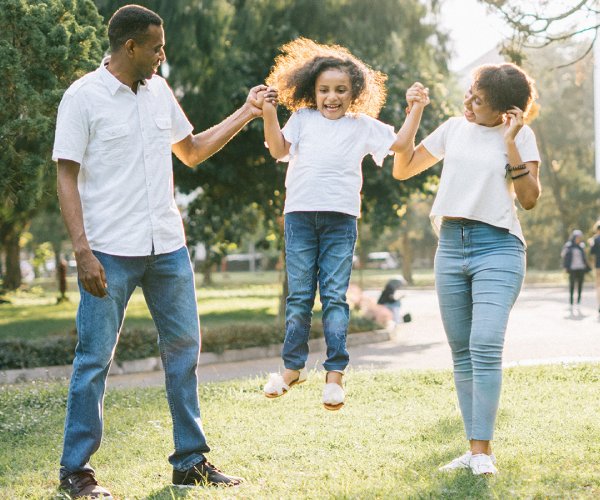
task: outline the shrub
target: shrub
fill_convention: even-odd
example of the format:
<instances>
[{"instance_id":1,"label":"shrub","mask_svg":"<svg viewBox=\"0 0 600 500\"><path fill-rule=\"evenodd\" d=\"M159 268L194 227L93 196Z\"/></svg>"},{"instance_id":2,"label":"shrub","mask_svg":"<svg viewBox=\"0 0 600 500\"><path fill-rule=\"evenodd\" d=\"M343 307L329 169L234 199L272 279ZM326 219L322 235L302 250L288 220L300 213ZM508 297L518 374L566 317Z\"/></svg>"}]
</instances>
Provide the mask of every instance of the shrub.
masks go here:
<instances>
[{"instance_id":1,"label":"shrub","mask_svg":"<svg viewBox=\"0 0 600 500\"><path fill-rule=\"evenodd\" d=\"M0 370L40 367L72 364L77 339L75 329L66 335L49 337L42 340L32 340L12 339L0 340ZM264 323L232 323L224 326L202 327L202 352L210 352L221 353L228 349L240 349L282 343L284 334L283 330L273 322ZM115 356L117 362L158 356L157 332L152 329L143 330L135 329L122 331ZM362 317L356 317L351 320L348 333L354 333L372 330L377 328L376 324ZM310 338L318 338L323 336L322 324L316 321L311 330Z\"/></svg>"}]
</instances>

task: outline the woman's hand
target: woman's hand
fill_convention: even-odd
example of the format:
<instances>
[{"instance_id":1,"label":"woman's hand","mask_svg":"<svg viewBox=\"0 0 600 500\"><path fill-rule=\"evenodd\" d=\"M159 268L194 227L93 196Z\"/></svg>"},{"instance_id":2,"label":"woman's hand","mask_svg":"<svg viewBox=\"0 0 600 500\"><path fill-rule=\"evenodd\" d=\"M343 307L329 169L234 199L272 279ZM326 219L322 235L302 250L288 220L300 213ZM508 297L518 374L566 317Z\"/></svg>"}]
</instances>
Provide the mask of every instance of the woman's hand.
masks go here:
<instances>
[{"instance_id":1,"label":"woman's hand","mask_svg":"<svg viewBox=\"0 0 600 500\"><path fill-rule=\"evenodd\" d=\"M513 106L512 108L506 111L505 130L504 136L505 140L513 141L518 133L524 125L524 121L523 112L519 107Z\"/></svg>"},{"instance_id":2,"label":"woman's hand","mask_svg":"<svg viewBox=\"0 0 600 500\"><path fill-rule=\"evenodd\" d=\"M406 112L409 113L412 108L414 104L422 104L423 107L427 106L430 102L429 97L429 89L419 82L415 82L406 92L407 107Z\"/></svg>"}]
</instances>

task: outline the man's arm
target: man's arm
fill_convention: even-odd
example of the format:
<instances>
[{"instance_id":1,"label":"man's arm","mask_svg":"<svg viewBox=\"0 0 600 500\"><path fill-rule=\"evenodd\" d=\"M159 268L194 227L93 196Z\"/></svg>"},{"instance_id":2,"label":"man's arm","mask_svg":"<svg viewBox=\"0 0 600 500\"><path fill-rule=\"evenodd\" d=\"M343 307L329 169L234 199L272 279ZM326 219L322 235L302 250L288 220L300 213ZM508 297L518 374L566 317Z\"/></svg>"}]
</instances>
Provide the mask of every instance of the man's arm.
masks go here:
<instances>
[{"instance_id":1,"label":"man's arm","mask_svg":"<svg viewBox=\"0 0 600 500\"><path fill-rule=\"evenodd\" d=\"M57 186L59 202L63 218L71 239L75 256L77 262L78 276L85 290L97 297L105 297L107 285L104 268L92 252L86 235L83 220L83 214L77 181L80 165L73 161L58 159Z\"/></svg>"},{"instance_id":2,"label":"man's arm","mask_svg":"<svg viewBox=\"0 0 600 500\"><path fill-rule=\"evenodd\" d=\"M192 167L204 161L217 152L228 142L249 122L253 119L262 115L262 100L259 98L258 93L267 89L265 85L259 85L251 89L246 101L242 106L231 115L218 124L205 131L195 135L190 134L185 138L172 146L174 154L186 165Z\"/></svg>"}]
</instances>

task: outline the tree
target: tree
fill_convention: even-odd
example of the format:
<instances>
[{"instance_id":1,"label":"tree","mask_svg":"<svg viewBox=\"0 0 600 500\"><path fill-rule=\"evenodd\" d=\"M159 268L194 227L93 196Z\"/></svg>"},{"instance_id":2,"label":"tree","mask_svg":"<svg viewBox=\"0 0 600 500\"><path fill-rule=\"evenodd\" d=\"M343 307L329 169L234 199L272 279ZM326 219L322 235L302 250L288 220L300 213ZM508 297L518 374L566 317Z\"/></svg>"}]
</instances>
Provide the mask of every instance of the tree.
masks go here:
<instances>
[{"instance_id":1,"label":"tree","mask_svg":"<svg viewBox=\"0 0 600 500\"><path fill-rule=\"evenodd\" d=\"M0 71L3 77L3 90L0 94L0 245L6 253L4 288L17 289L21 282L19 266L19 238L38 209L40 201L46 197L55 196L55 178L51 157L56 111L62 94L71 82L99 64L106 42L106 30L92 0L0 0Z\"/></svg>"},{"instance_id":2,"label":"tree","mask_svg":"<svg viewBox=\"0 0 600 500\"><path fill-rule=\"evenodd\" d=\"M530 211L522 211L520 216L529 246L528 257L530 264L541 269L560 267L559 252L572 229L578 228L588 233L600 214L600 187L594 178L593 109L589 104L592 100L593 92L591 54L578 63L566 65L581 48L580 44L571 43L557 48L551 47L535 51L535 57L527 58L528 69L536 78L540 94L539 103L539 115L532 124L537 137L542 161L540 176L543 189L541 197L535 209Z\"/></svg>"},{"instance_id":3,"label":"tree","mask_svg":"<svg viewBox=\"0 0 600 500\"><path fill-rule=\"evenodd\" d=\"M487 5L493 10L499 13L513 30L513 37L504 44L503 51L510 59L519 64L523 63L524 50L534 48L543 48L553 44L579 39L582 35L591 34L587 43L581 45L577 53L573 54L572 59L562 64L570 64L582 60L592 49L600 24L598 14L600 14L600 2L596 0L572 0L565 2L558 2L554 0L542 0L535 2L525 2L517 0L480 0L480 2Z\"/></svg>"},{"instance_id":4,"label":"tree","mask_svg":"<svg viewBox=\"0 0 600 500\"><path fill-rule=\"evenodd\" d=\"M514 32L513 37L504 44L504 52L512 61L527 67L536 78L540 90L539 115L532 125L537 136L542 160L540 175L543 191L536 208L520 216L529 243L528 260L534 267L544 269L560 267L559 251L572 229L579 228L588 232L600 213L600 188L594 179L593 110L589 103L593 102L592 60L590 52L596 39L599 26L600 2L596 0L572 0L565 2L542 1L525 3L514 0L479 0L502 16Z\"/></svg>"},{"instance_id":5,"label":"tree","mask_svg":"<svg viewBox=\"0 0 600 500\"><path fill-rule=\"evenodd\" d=\"M415 0L380 0L374 4L360 0L265 0L258 2L239 0L191 0L166 6L162 0L149 0L140 3L164 15L170 81L192 123L199 131L219 121L243 101L249 87L265 80L280 45L299 36L311 38L323 43L337 43L345 46L372 66L388 74L388 101L380 119L399 127L404 119L404 90L417 78L429 83L435 104L427 109L423 122L429 132L448 112L447 99L446 37L435 26L436 0L425 3ZM255 203L270 224L269 231L277 233L280 226L276 222L282 213L286 164L274 162L268 155L263 143L262 125L258 119L240 133L227 147L193 171L175 163L176 184L181 191L189 192L201 185L202 193L189 207L189 225L203 230L187 233L191 244L198 238L212 251L228 248L219 244L223 228L229 226L230 242L237 243L248 229L242 220L232 226L227 222L237 217L244 207ZM364 165L364 215L380 232L385 225L400 223L399 209L406 204L410 193L429 185L428 173L401 184L391 179L390 159L382 170L367 160ZM98 7L108 17L123 1L97 0ZM279 110L282 123L288 118L285 110Z\"/></svg>"}]
</instances>

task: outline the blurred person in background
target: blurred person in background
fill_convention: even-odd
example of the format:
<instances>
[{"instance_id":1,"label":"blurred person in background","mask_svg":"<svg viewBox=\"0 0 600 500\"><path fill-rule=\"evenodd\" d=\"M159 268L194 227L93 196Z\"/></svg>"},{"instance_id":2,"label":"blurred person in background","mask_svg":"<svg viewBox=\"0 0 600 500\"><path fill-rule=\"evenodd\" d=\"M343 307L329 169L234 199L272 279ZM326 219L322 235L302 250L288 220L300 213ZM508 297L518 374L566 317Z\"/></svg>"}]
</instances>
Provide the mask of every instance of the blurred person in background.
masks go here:
<instances>
[{"instance_id":1,"label":"blurred person in background","mask_svg":"<svg viewBox=\"0 0 600 500\"><path fill-rule=\"evenodd\" d=\"M577 289L576 313L580 313L581 296L585 274L591 270L586 258L585 251L585 244L583 241L583 232L578 229L573 230L569 239L564 245L561 252L563 267L569 276L569 301L572 313L573 311L575 286Z\"/></svg>"}]
</instances>

